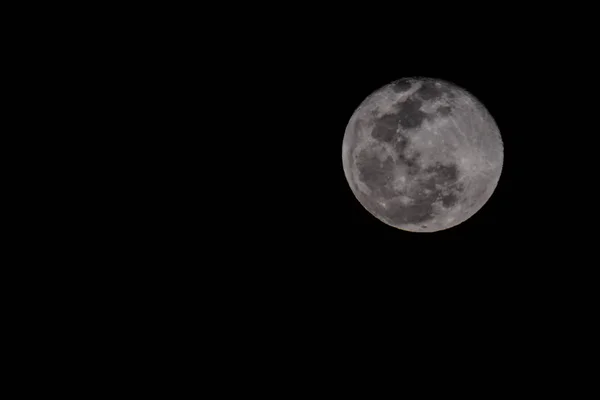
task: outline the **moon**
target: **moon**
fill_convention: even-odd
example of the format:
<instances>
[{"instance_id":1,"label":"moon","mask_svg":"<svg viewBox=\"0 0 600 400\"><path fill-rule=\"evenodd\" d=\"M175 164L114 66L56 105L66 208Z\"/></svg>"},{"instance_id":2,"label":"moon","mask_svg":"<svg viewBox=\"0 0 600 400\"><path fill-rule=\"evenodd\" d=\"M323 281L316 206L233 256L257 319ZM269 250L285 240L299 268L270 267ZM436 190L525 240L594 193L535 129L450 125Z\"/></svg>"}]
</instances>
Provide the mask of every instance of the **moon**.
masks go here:
<instances>
[{"instance_id":1,"label":"moon","mask_svg":"<svg viewBox=\"0 0 600 400\"><path fill-rule=\"evenodd\" d=\"M380 88L367 97L354 112L347 125L342 144L342 159L344 172L350 188L361 205L372 215L387 225L409 232L435 232L459 225L479 211L490 198L498 184L502 169L504 155L502 138L494 120L482 103L464 89L450 82L429 78L416 77L399 79Z\"/></svg>"}]
</instances>

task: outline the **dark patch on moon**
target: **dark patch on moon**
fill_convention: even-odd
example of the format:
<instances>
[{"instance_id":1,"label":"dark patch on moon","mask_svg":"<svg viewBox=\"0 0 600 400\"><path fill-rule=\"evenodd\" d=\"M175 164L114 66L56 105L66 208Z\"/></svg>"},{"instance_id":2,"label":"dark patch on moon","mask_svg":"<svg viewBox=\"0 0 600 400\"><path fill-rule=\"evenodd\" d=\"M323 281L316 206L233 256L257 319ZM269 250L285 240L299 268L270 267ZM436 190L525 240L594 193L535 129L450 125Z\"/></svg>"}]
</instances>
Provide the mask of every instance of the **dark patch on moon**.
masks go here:
<instances>
[{"instance_id":1,"label":"dark patch on moon","mask_svg":"<svg viewBox=\"0 0 600 400\"><path fill-rule=\"evenodd\" d=\"M456 94L454 88L450 84L442 82L430 81L425 81L421 83L421 87L414 93L421 99L426 101L438 99L442 97L445 94L447 98L452 99L456 98ZM436 83L440 83L440 86L436 85Z\"/></svg>"},{"instance_id":2,"label":"dark patch on moon","mask_svg":"<svg viewBox=\"0 0 600 400\"><path fill-rule=\"evenodd\" d=\"M424 100L431 100L440 97L444 93L443 89L437 87L434 82L425 81L416 93Z\"/></svg>"},{"instance_id":3,"label":"dark patch on moon","mask_svg":"<svg viewBox=\"0 0 600 400\"><path fill-rule=\"evenodd\" d=\"M421 153L417 151L415 151L410 155L406 153L407 147L408 149L409 140L407 137L399 133L396 138L396 142L393 144L395 153L396 153L397 157L396 165L406 168L408 176L415 176L420 170L418 163Z\"/></svg>"},{"instance_id":4,"label":"dark patch on moon","mask_svg":"<svg viewBox=\"0 0 600 400\"><path fill-rule=\"evenodd\" d=\"M405 154L408 147L409 139L400 133L397 138L397 141L394 145L394 149L396 153L397 157L397 166L406 167L407 175L412 176L416 176L420 170L420 168L418 164L418 160L421 155L418 151L411 155Z\"/></svg>"},{"instance_id":5,"label":"dark patch on moon","mask_svg":"<svg viewBox=\"0 0 600 400\"><path fill-rule=\"evenodd\" d=\"M379 118L373 128L371 135L374 139L384 142L391 142L396 136L396 132L398 127L399 121L399 116L396 114L386 114Z\"/></svg>"},{"instance_id":6,"label":"dark patch on moon","mask_svg":"<svg viewBox=\"0 0 600 400\"><path fill-rule=\"evenodd\" d=\"M421 110L422 101L415 98L409 98L395 104L395 112L387 114L375 119L375 124L370 135L376 140L389 143L398 137L398 128L405 130L418 128L425 119L431 119L433 116Z\"/></svg>"},{"instance_id":7,"label":"dark patch on moon","mask_svg":"<svg viewBox=\"0 0 600 400\"><path fill-rule=\"evenodd\" d=\"M384 115L376 119L375 124L371 135L374 139L390 143L397 136L397 132L398 127L406 130L419 127L425 119L431 117L420 109L422 102L417 99L408 98L404 101L396 104L396 112Z\"/></svg>"},{"instance_id":8,"label":"dark patch on moon","mask_svg":"<svg viewBox=\"0 0 600 400\"><path fill-rule=\"evenodd\" d=\"M388 184L393 179L393 170L394 162L392 158L388 157L385 161L381 161L375 156L371 154L368 151L364 150L359 153L356 163L356 166L358 170L360 180L373 191L377 191Z\"/></svg>"},{"instance_id":9,"label":"dark patch on moon","mask_svg":"<svg viewBox=\"0 0 600 400\"><path fill-rule=\"evenodd\" d=\"M367 151L360 155L357 161L357 167L361 181L373 191L373 198L385 199L389 200L401 195L407 195L413 199L414 203L406 205L395 202L386 209L374 203L375 207L395 224L421 224L434 218L434 203L441 201L445 207L450 207L458 202L457 194L447 192L457 183L459 173L457 165L439 163L424 170L419 166L420 152L406 154L410 141L407 130L419 127L426 118L434 118L443 113L453 111L450 107L440 107L436 113L430 114L424 112L420 109L424 98L430 99L435 95L441 95L441 91L433 85L433 90L425 91L424 97L411 96L406 99L395 104L395 112L384 115L376 119L371 135L375 140L392 145L397 155L396 166L402 166L407 176L420 180L418 193L403 193L393 188L394 162L391 157L382 162L372 153Z\"/></svg>"},{"instance_id":10,"label":"dark patch on moon","mask_svg":"<svg viewBox=\"0 0 600 400\"><path fill-rule=\"evenodd\" d=\"M407 174L410 176L415 176L419 173L421 168L419 167L418 160L420 156L420 154L416 154L411 156L407 156L403 154L398 157L401 164L404 164L405 167L407 167Z\"/></svg>"},{"instance_id":11,"label":"dark patch on moon","mask_svg":"<svg viewBox=\"0 0 600 400\"><path fill-rule=\"evenodd\" d=\"M454 205L458 202L458 197L453 193L449 193L442 197L442 203L444 207L449 208L447 207L451 207Z\"/></svg>"},{"instance_id":12,"label":"dark patch on moon","mask_svg":"<svg viewBox=\"0 0 600 400\"><path fill-rule=\"evenodd\" d=\"M433 217L433 208L431 203L421 202L423 203L417 203L405 206L397 206L391 209L386 215L396 224L417 224L431 220Z\"/></svg>"},{"instance_id":13,"label":"dark patch on moon","mask_svg":"<svg viewBox=\"0 0 600 400\"><path fill-rule=\"evenodd\" d=\"M443 116L448 116L452 111L452 107L448 106L441 106L436 110L438 115Z\"/></svg>"},{"instance_id":14,"label":"dark patch on moon","mask_svg":"<svg viewBox=\"0 0 600 400\"><path fill-rule=\"evenodd\" d=\"M391 209L387 211L387 215L394 223L401 224L419 224L425 222L434 218L433 211L433 203L441 200L442 204L446 207L450 207L454 205L459 201L458 196L454 193L443 193L449 188L454 188L460 192L463 187L457 184L458 174L458 167L455 165L445 165L440 164L427 168L423 171L429 174L420 184L420 189L417 193L413 193L409 196L416 202L408 205L398 204ZM396 193L395 195L404 194L402 193ZM416 159L411 161L415 163Z\"/></svg>"},{"instance_id":15,"label":"dark patch on moon","mask_svg":"<svg viewBox=\"0 0 600 400\"><path fill-rule=\"evenodd\" d=\"M436 165L426 168L425 172L433 174L430 179L433 180L434 184L442 185L445 184L451 184L456 182L458 178L459 173L458 168L455 164L443 164L437 163Z\"/></svg>"},{"instance_id":16,"label":"dark patch on moon","mask_svg":"<svg viewBox=\"0 0 600 400\"><path fill-rule=\"evenodd\" d=\"M409 139L400 133L397 137L397 141L394 145L394 149L396 153L398 156L402 156L408 146Z\"/></svg>"},{"instance_id":17,"label":"dark patch on moon","mask_svg":"<svg viewBox=\"0 0 600 400\"><path fill-rule=\"evenodd\" d=\"M409 98L404 101L397 104L398 110L397 114L399 117L399 123L402 128L407 129L413 129L419 127L423 121L427 117L427 113L420 110L422 103L420 100L413 98Z\"/></svg>"},{"instance_id":18,"label":"dark patch on moon","mask_svg":"<svg viewBox=\"0 0 600 400\"><path fill-rule=\"evenodd\" d=\"M412 85L409 81L405 79L402 79L395 82L391 85L392 90L396 93L400 93L404 92L408 90L412 87Z\"/></svg>"}]
</instances>

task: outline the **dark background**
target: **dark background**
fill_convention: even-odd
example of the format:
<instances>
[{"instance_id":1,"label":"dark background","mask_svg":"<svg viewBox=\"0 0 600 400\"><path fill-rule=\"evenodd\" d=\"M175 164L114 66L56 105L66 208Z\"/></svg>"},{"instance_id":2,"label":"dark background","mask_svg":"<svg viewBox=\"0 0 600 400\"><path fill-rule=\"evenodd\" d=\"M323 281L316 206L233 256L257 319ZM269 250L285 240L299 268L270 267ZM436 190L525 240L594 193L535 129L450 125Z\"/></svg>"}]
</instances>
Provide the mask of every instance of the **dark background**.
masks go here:
<instances>
[{"instance_id":1,"label":"dark background","mask_svg":"<svg viewBox=\"0 0 600 400\"><path fill-rule=\"evenodd\" d=\"M190 354L189 342L216 349L224 366L255 372L257 363L268 360L275 368L300 359L311 372L322 366L327 380L340 362L354 369L401 364L408 349L417 352L420 364L431 364L425 352L444 358L447 371L465 359L463 348L472 348L477 356L466 361L477 366L500 360L529 379L534 360L556 361L556 343L565 346L564 354L589 354L576 348L596 315L585 307L596 304L595 207L597 111L593 33L581 16L547 16L547 7L527 16L523 10L510 10L506 17L489 8L476 15L449 16L434 8L419 13L397 12L379 7L371 18L368 5L352 16L315 10L229 10L221 15L177 9L170 16L157 5L156 14L146 18L138 7L129 14L109 9L124 28L114 29L113 19L101 20L95 32L102 49L85 37L79 28L63 28L67 39L35 34L35 42L50 42L31 66L31 76L50 84L43 97L32 96L45 105L64 95L77 109L58 104L54 122L42 118L43 129L33 131L55 145L63 137L65 151L85 160L98 151L101 182L82 167L85 163L48 150L50 160L37 171L60 161L66 171L81 171L76 180L51 172L50 188L36 197L32 211L44 206L56 222L32 230L50 244L59 229L68 229L68 238L46 250L30 245L21 254L41 256L40 272L25 268L25 287L36 281L50 293L39 301L52 321L35 329L35 333L62 327L58 313L82 329L81 315L89 318L92 333L107 329L107 336L154 359L143 340L157 331L164 346L184 345L181 354ZM496 192L478 213L457 227L435 233L409 233L387 226L368 213L352 194L342 170L341 147L345 128L353 112L370 93L393 80L414 75L444 79L461 86L478 98L495 118L504 141L504 167ZM60 133L72 124L75 138L91 142L87 147ZM390 359L383 362L356 362L375 355ZM77 87L73 94L62 87L70 79ZM80 181L94 188L90 195L82 193ZM73 227L62 220L65 214L75 214ZM89 19L81 15L72 19L87 27ZM64 298L64 306L51 304L58 297ZM64 212L50 201L55 195ZM41 119L32 112L25 121Z\"/></svg>"},{"instance_id":2,"label":"dark background","mask_svg":"<svg viewBox=\"0 0 600 400\"><path fill-rule=\"evenodd\" d=\"M186 16L181 10L158 19L144 18L137 8L111 25L113 34L107 41L102 29L94 29L96 41L86 39L77 44L88 57L66 45L65 51L76 59L63 72L85 72L77 82L80 93L99 92L111 99L91 108L76 95L72 98L89 112L99 114L93 124L103 124L99 138L127 163L133 155L141 159L130 168L115 167L124 190L143 194L125 202L131 229L157 230L163 224L181 224L173 241L181 247L192 246L205 232L227 256L266 259L265 264L305 264L351 265L396 270L398 265L425 264L442 270L447 265L528 264L541 267L559 262L576 263L593 241L593 202L595 122L598 88L592 38L594 25L561 9L560 19L549 10L529 14L524 10L487 10L459 15L374 9L315 10L308 8L251 10ZM355 110L371 92L397 79L413 76L445 79L467 90L482 102L497 122L504 144L504 163L500 181L492 197L475 215L456 227L434 233L412 233L389 227L368 213L353 196L342 170L341 147L346 125ZM162 211L147 219L144 207ZM55 50L47 60L62 59ZM121 197L114 198L114 205L121 207ZM227 251L227 247L244 248L238 252ZM163 201L176 203L165 208Z\"/></svg>"},{"instance_id":3,"label":"dark background","mask_svg":"<svg viewBox=\"0 0 600 400\"><path fill-rule=\"evenodd\" d=\"M190 153L185 170L192 175L198 167L203 183L207 178L212 185L190 188L194 201L214 203L194 210L192 219L184 218L185 232L214 221L210 228L197 228L218 242L222 256L262 263L266 274L297 269L328 278L352 274L382 274L395 279L404 274L439 273L461 270L466 274L486 273L490 276L547 277L552 270L563 275L567 266L587 266L594 240L592 220L596 217L589 204L594 171L595 124L589 123L595 113L595 64L590 38L591 26L584 23L566 25L557 23L554 17L513 14L492 18L471 16L398 24L368 17L290 13L279 18L248 20L239 26L235 20L217 30L194 37L192 48L187 44L170 52L183 54L193 80L175 81L183 91L181 114L197 115L198 136L190 131L189 138L201 137L198 144L181 145ZM410 233L388 226L369 214L353 195L342 171L341 146L346 126L353 112L370 93L394 80L415 75L448 80L469 91L484 104L498 125L504 145L504 162L499 184L489 201L470 219L448 230L431 233ZM185 109L206 99L209 88L216 88L218 101L208 98L207 106ZM222 160L221 149L235 155L235 163ZM227 250L232 242L240 251ZM192 245L194 236L182 242Z\"/></svg>"},{"instance_id":4,"label":"dark background","mask_svg":"<svg viewBox=\"0 0 600 400\"><path fill-rule=\"evenodd\" d=\"M478 268L519 254L519 263L550 264L552 244L559 243L562 249L572 246L568 227L582 222L572 204L577 199L560 188L579 185L574 163L583 163L581 146L573 138L579 129L580 103L575 100L586 87L576 82L587 64L575 50L563 46L547 37L538 41L515 37L496 42L479 38L451 41L445 46L432 47L420 44L434 41L425 34L414 43L382 38L349 39L343 35L333 37L325 35L318 38L311 36L288 44L287 50L268 54L279 62L269 70L271 77L281 78L281 90L275 88L274 100L268 108L274 115L262 152L269 181L265 183L277 200L264 208L275 221L274 239L307 253L355 263L368 259L378 268L395 267L409 260L432 265L437 257L445 259L444 265L472 265ZM457 227L434 233L409 233L387 226L368 213L359 203L349 188L342 169L341 146L346 125L353 112L370 93L393 80L411 76L423 76L448 80L469 91L484 104L497 123L504 143L504 164L500 181L493 195L481 210ZM280 98L282 89L288 94Z\"/></svg>"},{"instance_id":5,"label":"dark background","mask_svg":"<svg viewBox=\"0 0 600 400\"><path fill-rule=\"evenodd\" d=\"M452 335L453 327L472 327L474 335L460 340L476 341L476 337L510 336L528 346L553 329L557 318L586 320L584 308L594 296L589 284L593 281L595 257L591 255L595 240L589 188L594 180L593 134L589 119L594 113L594 65L585 34L560 28L550 19L539 16L519 25L513 18L486 28L487 19L449 20L417 27L378 23L366 27L360 19L320 25L311 20L299 25L272 30L263 36L235 42L240 51L230 69L242 71L232 83L252 103L250 121L236 136L251 162L243 165L248 184L226 212L235 221L222 232L227 270L225 283L260 301L256 310L274 310L278 320L288 315L319 322L319 326L336 326L331 343L364 334L373 343L386 343L388 328L392 335L410 333L435 340ZM498 187L483 208L461 225L435 233L408 233L386 225L365 211L350 190L342 169L341 148L345 128L353 112L370 93L393 80L414 75L448 80L469 91L484 104L499 126L504 145L504 164ZM417 329L430 324L437 325L424 333ZM235 240L235 252L227 247ZM581 145L584 136L590 146Z\"/></svg>"},{"instance_id":6,"label":"dark background","mask_svg":"<svg viewBox=\"0 0 600 400\"><path fill-rule=\"evenodd\" d=\"M290 9L271 14L255 9L214 16L209 12L188 18L180 10L163 18L141 18L137 10L128 16L118 18L107 37L102 29L92 29L94 40L71 34L82 29L65 29L65 38L84 38L72 44L62 37L49 43L50 53L39 62L55 63L66 77L75 76L76 93L71 97L97 132L102 146L108 146L114 179L103 179L114 191L95 189L93 199L107 197L109 207L101 207L98 215L107 215L128 226L114 234L136 238L135 230L152 233L154 241L168 233L176 251L165 251L168 257L186 255L206 238L222 259L245 265L259 261L268 271L295 264L333 278L343 272L396 274L419 273L426 267L439 272L457 268L491 271L519 268L532 276L555 265L589 264L584 255L593 245L593 202L595 122L597 88L593 46L590 41L593 25L563 15L559 21L545 14L527 15L521 11L491 18L491 10L477 16L446 17L443 12L395 21L398 12L389 11L390 18L377 11L375 16L319 11ZM504 144L504 163L500 181L492 197L475 215L456 227L435 233L412 233L389 227L368 213L353 195L342 171L341 146L346 126L355 109L372 92L398 78L418 76L446 79L469 91L483 103L498 124ZM99 100L96 107L80 99L89 92ZM46 94L60 92L61 79L47 79L59 88ZM64 53L76 60L64 64ZM80 158L89 158L87 152L75 152Z\"/></svg>"}]
</instances>

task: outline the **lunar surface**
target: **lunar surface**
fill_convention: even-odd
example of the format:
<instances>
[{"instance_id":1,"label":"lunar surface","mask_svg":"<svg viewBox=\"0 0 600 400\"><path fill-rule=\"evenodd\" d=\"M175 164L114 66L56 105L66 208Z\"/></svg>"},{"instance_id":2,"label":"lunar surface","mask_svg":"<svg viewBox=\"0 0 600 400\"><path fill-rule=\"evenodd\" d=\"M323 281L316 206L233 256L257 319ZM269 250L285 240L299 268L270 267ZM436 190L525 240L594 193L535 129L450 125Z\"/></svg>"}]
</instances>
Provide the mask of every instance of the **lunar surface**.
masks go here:
<instances>
[{"instance_id":1,"label":"lunar surface","mask_svg":"<svg viewBox=\"0 0 600 400\"><path fill-rule=\"evenodd\" d=\"M364 208L374 216L392 227L411 232L433 232L450 228L465 221L479 211L492 195L500 178L503 162L503 144L497 124L482 104L467 91L449 82L425 78L403 78L381 88L368 96L353 114L346 128L342 148L343 169L352 191Z\"/></svg>"}]
</instances>

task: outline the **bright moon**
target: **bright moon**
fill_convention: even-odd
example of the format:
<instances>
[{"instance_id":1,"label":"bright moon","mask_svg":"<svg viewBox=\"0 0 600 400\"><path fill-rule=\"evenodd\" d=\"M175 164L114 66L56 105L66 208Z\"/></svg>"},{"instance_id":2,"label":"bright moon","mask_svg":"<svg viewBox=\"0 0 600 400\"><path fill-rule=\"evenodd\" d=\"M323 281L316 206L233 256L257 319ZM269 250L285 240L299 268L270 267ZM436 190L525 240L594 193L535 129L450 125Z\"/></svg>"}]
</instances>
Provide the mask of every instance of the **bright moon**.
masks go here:
<instances>
[{"instance_id":1,"label":"bright moon","mask_svg":"<svg viewBox=\"0 0 600 400\"><path fill-rule=\"evenodd\" d=\"M503 144L497 124L482 104L465 90L451 83L427 78L404 78L383 87L368 96L353 114L346 128L342 148L342 158L345 175L352 191L363 207L382 222L399 229L415 232L433 232L450 228L464 222L482 208L494 191L500 178L503 162Z\"/></svg>"}]
</instances>

